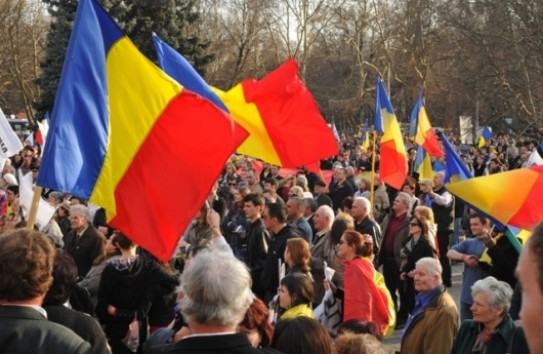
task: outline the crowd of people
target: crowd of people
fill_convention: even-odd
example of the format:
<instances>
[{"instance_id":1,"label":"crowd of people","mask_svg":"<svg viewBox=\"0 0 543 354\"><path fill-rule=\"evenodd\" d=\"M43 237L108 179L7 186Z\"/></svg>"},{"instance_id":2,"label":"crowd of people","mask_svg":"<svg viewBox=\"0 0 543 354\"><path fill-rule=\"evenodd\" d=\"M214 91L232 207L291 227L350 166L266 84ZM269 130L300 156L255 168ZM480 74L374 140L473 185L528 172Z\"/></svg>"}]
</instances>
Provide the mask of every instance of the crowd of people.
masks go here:
<instances>
[{"instance_id":1,"label":"crowd of people","mask_svg":"<svg viewBox=\"0 0 543 354\"><path fill-rule=\"evenodd\" d=\"M542 353L543 346L536 330L543 314L543 226L537 227L520 257L506 237L494 231L489 220L469 209L446 190L442 160L434 160L435 174L433 180L420 180L415 172L413 147L408 146L410 172L401 190L394 190L380 181L378 174L364 173L372 170L371 149L365 152L354 138L347 138L337 157L322 161L321 168L334 171L330 182L322 174L304 169L286 175L276 166L258 163L242 156L232 156L209 196L182 236L170 262L163 263L131 241L129 236L107 226L104 210L93 206L77 197L46 189L43 195L56 209L55 215L41 232L25 228L26 211L20 208L17 189L19 176L39 171L39 152L29 146L7 163L2 171L0 257L0 349L10 353L199 353L430 353ZM507 136L499 136L492 146L468 149L461 155L475 175L520 167L535 146L511 144ZM464 264L460 309L447 289L452 287L451 262ZM394 330L401 335L400 345L384 344Z\"/></svg>"}]
</instances>

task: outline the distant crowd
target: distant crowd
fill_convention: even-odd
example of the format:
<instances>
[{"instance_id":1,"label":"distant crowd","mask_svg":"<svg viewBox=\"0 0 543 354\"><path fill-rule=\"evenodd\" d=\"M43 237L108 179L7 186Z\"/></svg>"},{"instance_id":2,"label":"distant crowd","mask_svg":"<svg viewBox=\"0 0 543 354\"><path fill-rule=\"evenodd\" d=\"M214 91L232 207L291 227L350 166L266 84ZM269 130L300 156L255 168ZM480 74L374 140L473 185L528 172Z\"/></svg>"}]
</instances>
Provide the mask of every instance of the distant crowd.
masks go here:
<instances>
[{"instance_id":1,"label":"distant crowd","mask_svg":"<svg viewBox=\"0 0 543 354\"><path fill-rule=\"evenodd\" d=\"M543 343L537 334L543 309L543 227L536 228L520 256L505 236L495 232L488 219L472 211L446 190L443 159L434 159L434 179L420 179L415 168L415 146L407 143L409 174L401 190L394 190L379 180L379 155L372 175L372 149L364 150L360 138L345 137L338 156L322 161L320 171L288 170L240 156L232 156L201 209L182 236L170 262L163 263L131 241L129 236L107 225L105 211L78 197L44 189L43 196L57 209L52 219L38 231L26 229L27 212L18 199L20 177L32 172L35 180L40 164L39 151L29 146L6 163L2 171L0 257L0 348L7 353L313 353L530 353L543 353ZM459 147L459 153L475 176L522 167L537 147L537 142L515 143L509 136L500 135L485 147ZM459 309L447 289L452 287L451 262L465 265ZM400 345L383 344L383 340L395 332L401 334Z\"/></svg>"}]
</instances>

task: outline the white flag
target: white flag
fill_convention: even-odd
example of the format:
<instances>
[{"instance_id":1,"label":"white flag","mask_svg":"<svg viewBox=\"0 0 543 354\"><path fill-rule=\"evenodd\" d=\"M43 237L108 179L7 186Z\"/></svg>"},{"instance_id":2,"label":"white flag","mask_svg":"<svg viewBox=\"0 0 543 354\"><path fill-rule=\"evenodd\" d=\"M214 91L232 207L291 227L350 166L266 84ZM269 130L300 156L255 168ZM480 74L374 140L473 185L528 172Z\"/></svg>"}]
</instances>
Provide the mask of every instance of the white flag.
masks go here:
<instances>
[{"instance_id":1,"label":"white flag","mask_svg":"<svg viewBox=\"0 0 543 354\"><path fill-rule=\"evenodd\" d=\"M534 148L534 149L528 159L524 167L528 167L536 165L543 165L543 159L539 152L537 148Z\"/></svg>"},{"instance_id":2,"label":"white flag","mask_svg":"<svg viewBox=\"0 0 543 354\"><path fill-rule=\"evenodd\" d=\"M40 142L41 144L42 151L46 150L45 149L45 145L48 133L49 128L48 124L48 120L47 118L42 121L43 122L38 122L39 131L41 135L42 142Z\"/></svg>"},{"instance_id":3,"label":"white flag","mask_svg":"<svg viewBox=\"0 0 543 354\"><path fill-rule=\"evenodd\" d=\"M0 108L0 156L6 157L10 157L20 152L23 148L22 144L19 138L13 130L7 119Z\"/></svg>"},{"instance_id":4,"label":"white flag","mask_svg":"<svg viewBox=\"0 0 543 354\"><path fill-rule=\"evenodd\" d=\"M32 202L33 194L34 194L32 181L32 173L29 172L24 175L21 173L19 173L19 187L20 203L24 213L28 217L30 210ZM47 225L53 216L56 210L55 207L50 204L46 201L40 197L36 219L36 224L40 231Z\"/></svg>"}]
</instances>

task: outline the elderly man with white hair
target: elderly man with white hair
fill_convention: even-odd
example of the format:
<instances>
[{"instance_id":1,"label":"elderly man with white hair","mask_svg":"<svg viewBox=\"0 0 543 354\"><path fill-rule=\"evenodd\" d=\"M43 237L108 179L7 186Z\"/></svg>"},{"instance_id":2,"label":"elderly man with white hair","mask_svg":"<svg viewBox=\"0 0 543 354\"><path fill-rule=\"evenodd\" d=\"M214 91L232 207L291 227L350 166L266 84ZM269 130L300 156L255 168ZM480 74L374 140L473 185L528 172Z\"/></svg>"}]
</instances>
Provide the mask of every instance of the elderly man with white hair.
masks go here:
<instances>
[{"instance_id":1,"label":"elderly man with white hair","mask_svg":"<svg viewBox=\"0 0 543 354\"><path fill-rule=\"evenodd\" d=\"M188 324L190 333L169 348L168 353L236 353L243 354L262 353L261 350L253 348L246 334L236 333L238 325L242 320L253 300L253 295L251 291L251 277L245 265L237 259L230 253L215 249L202 252L192 259L190 265L183 274L181 280L181 295L180 305L184 317ZM269 348L266 352L273 353Z\"/></svg>"},{"instance_id":2,"label":"elderly man with white hair","mask_svg":"<svg viewBox=\"0 0 543 354\"><path fill-rule=\"evenodd\" d=\"M418 293L416 297L416 304L410 315L401 338L401 353L416 353L420 354L449 353L453 345L453 341L459 324L459 317L455 301L443 285L441 275L442 269L440 262L436 258L426 257L417 261L415 270L414 285Z\"/></svg>"},{"instance_id":3,"label":"elderly man with white hair","mask_svg":"<svg viewBox=\"0 0 543 354\"><path fill-rule=\"evenodd\" d=\"M374 253L377 254L381 246L381 229L378 223L374 219L371 213L372 210L370 201L364 197L354 197L351 213L355 222L355 230L363 234L368 234L372 236L374 245Z\"/></svg>"},{"instance_id":4,"label":"elderly man with white hair","mask_svg":"<svg viewBox=\"0 0 543 354\"><path fill-rule=\"evenodd\" d=\"M78 269L78 276L82 278L86 275L92 266L96 258L104 253L105 237L99 233L96 229L90 222L89 212L86 206L82 205L75 205L70 207L70 222L72 230L63 237L64 245L64 250L74 258Z\"/></svg>"},{"instance_id":5,"label":"elderly man with white hair","mask_svg":"<svg viewBox=\"0 0 543 354\"><path fill-rule=\"evenodd\" d=\"M324 259L324 245L327 237L329 237L330 231L335 218L334 212L330 206L326 205L321 205L317 210L314 215L313 219L316 232L314 236L311 248L311 252L312 256Z\"/></svg>"}]
</instances>

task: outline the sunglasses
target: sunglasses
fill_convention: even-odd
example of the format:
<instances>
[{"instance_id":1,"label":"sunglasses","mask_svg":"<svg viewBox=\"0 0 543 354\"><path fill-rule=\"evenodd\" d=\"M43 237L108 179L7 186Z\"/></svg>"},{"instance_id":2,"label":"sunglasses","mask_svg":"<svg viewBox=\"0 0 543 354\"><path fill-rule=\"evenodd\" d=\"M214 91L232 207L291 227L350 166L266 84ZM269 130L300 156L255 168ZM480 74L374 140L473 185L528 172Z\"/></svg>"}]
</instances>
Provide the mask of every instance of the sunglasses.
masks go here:
<instances>
[{"instance_id":1,"label":"sunglasses","mask_svg":"<svg viewBox=\"0 0 543 354\"><path fill-rule=\"evenodd\" d=\"M412 223L408 224L411 226L415 226L419 227L421 226L417 223Z\"/></svg>"}]
</instances>

